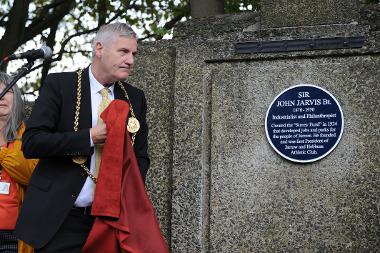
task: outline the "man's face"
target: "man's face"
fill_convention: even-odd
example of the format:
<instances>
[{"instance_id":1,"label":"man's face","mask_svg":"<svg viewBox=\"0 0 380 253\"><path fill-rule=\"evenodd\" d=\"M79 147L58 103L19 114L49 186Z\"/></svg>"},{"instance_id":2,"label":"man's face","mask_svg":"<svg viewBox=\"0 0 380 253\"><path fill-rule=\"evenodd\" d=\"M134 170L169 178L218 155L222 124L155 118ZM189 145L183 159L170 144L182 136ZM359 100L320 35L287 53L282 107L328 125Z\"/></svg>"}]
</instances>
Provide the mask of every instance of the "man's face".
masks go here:
<instances>
[{"instance_id":1,"label":"man's face","mask_svg":"<svg viewBox=\"0 0 380 253\"><path fill-rule=\"evenodd\" d=\"M130 38L119 36L104 44L98 43L96 46L96 54L99 58L102 74L102 75L108 82L123 81L128 78L129 74L132 70L134 63L134 57L137 51L137 40L134 38Z\"/></svg>"}]
</instances>

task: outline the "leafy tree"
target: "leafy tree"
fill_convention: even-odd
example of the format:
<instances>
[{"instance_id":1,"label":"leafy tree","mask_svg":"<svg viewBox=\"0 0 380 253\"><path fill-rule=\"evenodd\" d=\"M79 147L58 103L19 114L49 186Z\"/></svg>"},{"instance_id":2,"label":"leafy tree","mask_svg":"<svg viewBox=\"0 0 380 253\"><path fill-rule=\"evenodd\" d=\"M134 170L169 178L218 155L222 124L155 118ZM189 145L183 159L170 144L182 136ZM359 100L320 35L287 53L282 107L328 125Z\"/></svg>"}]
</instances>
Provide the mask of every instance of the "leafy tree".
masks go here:
<instances>
[{"instance_id":1,"label":"leafy tree","mask_svg":"<svg viewBox=\"0 0 380 253\"><path fill-rule=\"evenodd\" d=\"M77 66L91 55L90 42L95 32L101 25L115 21L122 21L127 22L141 32L140 36L141 40L158 40L171 33L175 24L192 16L191 9L195 17L205 15L196 13L197 5L219 3L223 8L214 12L210 11L206 13L219 14L226 12L237 12L241 10L255 8L258 0L187 0L183 1L173 0L156 1L152 0L124 0L118 1L98 0L0 0L0 45L0 59L17 51L21 51L31 47L37 48L44 44L52 48L54 52L52 59L46 61L42 64L37 65L32 69L39 78L27 78L22 89L25 94L35 92L43 81L49 69L54 68L59 71L71 68L60 61L64 58L73 60L72 66ZM6 70L7 64L0 65L1 70Z\"/></svg>"}]
</instances>

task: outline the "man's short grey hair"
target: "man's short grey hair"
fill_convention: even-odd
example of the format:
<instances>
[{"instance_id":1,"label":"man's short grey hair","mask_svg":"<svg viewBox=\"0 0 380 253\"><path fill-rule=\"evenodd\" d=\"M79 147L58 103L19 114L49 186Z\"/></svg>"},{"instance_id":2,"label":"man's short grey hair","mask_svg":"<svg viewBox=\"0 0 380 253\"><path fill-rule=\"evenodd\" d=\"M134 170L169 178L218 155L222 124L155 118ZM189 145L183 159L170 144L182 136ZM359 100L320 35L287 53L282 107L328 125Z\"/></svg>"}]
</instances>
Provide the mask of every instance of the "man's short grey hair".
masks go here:
<instances>
[{"instance_id":1,"label":"man's short grey hair","mask_svg":"<svg viewBox=\"0 0 380 253\"><path fill-rule=\"evenodd\" d=\"M137 35L134 31L128 24L122 23L116 22L118 23L113 23L101 26L96 35L92 43L93 55L94 57L96 43L106 44L108 42L112 41L115 37L116 36L121 36L129 38L133 38L137 39Z\"/></svg>"},{"instance_id":2,"label":"man's short grey hair","mask_svg":"<svg viewBox=\"0 0 380 253\"><path fill-rule=\"evenodd\" d=\"M4 134L8 142L14 141L17 137L17 132L20 125L23 120L24 116L24 104L22 99L20 90L17 85L13 85L13 87L7 92L13 92L13 104L11 113L9 118L6 124ZM9 75L3 72L0 72L0 83L4 87L0 87L1 92L5 87L9 85L12 79Z\"/></svg>"}]
</instances>

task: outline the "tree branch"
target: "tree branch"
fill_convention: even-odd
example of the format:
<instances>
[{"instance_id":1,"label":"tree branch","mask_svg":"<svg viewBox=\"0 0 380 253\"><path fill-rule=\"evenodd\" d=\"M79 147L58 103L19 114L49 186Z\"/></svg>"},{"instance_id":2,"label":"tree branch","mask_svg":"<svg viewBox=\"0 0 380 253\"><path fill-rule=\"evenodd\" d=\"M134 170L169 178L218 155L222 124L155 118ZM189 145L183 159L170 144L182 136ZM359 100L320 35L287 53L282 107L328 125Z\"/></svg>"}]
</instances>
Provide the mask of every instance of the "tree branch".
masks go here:
<instances>
[{"instance_id":1,"label":"tree branch","mask_svg":"<svg viewBox=\"0 0 380 253\"><path fill-rule=\"evenodd\" d=\"M166 29L170 29L174 27L176 23L178 23L185 15L186 14L183 14L179 15L175 17L171 20L165 23L165 25L163 27Z\"/></svg>"},{"instance_id":2,"label":"tree branch","mask_svg":"<svg viewBox=\"0 0 380 253\"><path fill-rule=\"evenodd\" d=\"M55 6L56 7L52 13L47 15L42 15L38 17L25 29L26 31L25 35L23 39L22 43L24 43L32 39L43 31L51 26L51 23L53 23L57 20L62 20L63 17L70 12L70 11L75 5L75 0L56 0L58 1L52 3L51 6Z\"/></svg>"},{"instance_id":3,"label":"tree branch","mask_svg":"<svg viewBox=\"0 0 380 253\"><path fill-rule=\"evenodd\" d=\"M92 53L92 51L86 50L78 50L74 51L64 51L61 53L66 54L70 54L70 55L79 53L83 54L87 54Z\"/></svg>"},{"instance_id":4,"label":"tree branch","mask_svg":"<svg viewBox=\"0 0 380 253\"><path fill-rule=\"evenodd\" d=\"M190 5L188 4L183 7L182 12L178 15L174 17L170 20L164 24L163 28L164 28L168 30L172 29L181 19L187 15L190 10ZM146 39L154 37L157 40L162 39L163 36L152 33L148 34L146 34L148 35L140 39L139 40L139 41L146 40Z\"/></svg>"},{"instance_id":5,"label":"tree branch","mask_svg":"<svg viewBox=\"0 0 380 253\"><path fill-rule=\"evenodd\" d=\"M49 10L47 9L55 8L60 5L64 3L65 2L67 1L65 0L58 0L54 1L51 3L43 6L43 9Z\"/></svg>"},{"instance_id":6,"label":"tree branch","mask_svg":"<svg viewBox=\"0 0 380 253\"><path fill-rule=\"evenodd\" d=\"M42 6L39 11L39 15L38 16L33 18L34 19L27 19L32 22L31 23L28 28L32 28L44 20L48 14L50 9L54 8L58 8L57 7L65 2L65 0L56 0L51 3L43 6ZM35 11L38 12L38 11L39 10Z\"/></svg>"},{"instance_id":7,"label":"tree branch","mask_svg":"<svg viewBox=\"0 0 380 253\"><path fill-rule=\"evenodd\" d=\"M56 35L58 28L58 27L60 20L56 20L54 24L51 24L50 32L48 36L46 41L46 45L52 48L54 48ZM51 62L46 62L48 63L44 64L41 72L41 84L43 84L46 77L51 66Z\"/></svg>"},{"instance_id":8,"label":"tree branch","mask_svg":"<svg viewBox=\"0 0 380 253\"><path fill-rule=\"evenodd\" d=\"M32 91L28 92L23 92L23 95L37 95L35 93L37 92L35 91Z\"/></svg>"},{"instance_id":9,"label":"tree branch","mask_svg":"<svg viewBox=\"0 0 380 253\"><path fill-rule=\"evenodd\" d=\"M0 19L0 26L5 26L6 25L6 21L5 20L9 15L9 13L7 13L3 15Z\"/></svg>"}]
</instances>

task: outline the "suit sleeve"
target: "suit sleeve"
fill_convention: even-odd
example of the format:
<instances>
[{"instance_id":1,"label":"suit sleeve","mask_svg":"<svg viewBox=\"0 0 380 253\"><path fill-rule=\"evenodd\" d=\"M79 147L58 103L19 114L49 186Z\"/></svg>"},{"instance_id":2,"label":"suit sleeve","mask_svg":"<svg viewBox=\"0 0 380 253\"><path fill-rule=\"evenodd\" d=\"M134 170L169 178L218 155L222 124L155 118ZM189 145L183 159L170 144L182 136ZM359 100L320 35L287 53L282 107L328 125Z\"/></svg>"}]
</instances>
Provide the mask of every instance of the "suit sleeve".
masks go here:
<instances>
[{"instance_id":1,"label":"suit sleeve","mask_svg":"<svg viewBox=\"0 0 380 253\"><path fill-rule=\"evenodd\" d=\"M145 182L146 176L150 165L150 161L148 153L148 127L146 119L146 114L147 108L146 99L144 93L142 92L141 102L142 106L142 108L141 115L139 119L140 123L140 129L137 133L136 135L134 149L139 166L141 175L143 179L144 183Z\"/></svg>"},{"instance_id":2,"label":"suit sleeve","mask_svg":"<svg viewBox=\"0 0 380 253\"><path fill-rule=\"evenodd\" d=\"M26 158L41 158L60 157L82 155L86 156L91 154L90 139L89 129L83 129L76 131L72 130L62 131L58 131L58 124L62 123L62 110L66 110L63 108L63 89L69 89L72 87L61 81L62 77L58 74L51 74L47 76L46 81L41 90L40 94L33 107L32 113L26 123L26 129L23 135L22 142L22 149Z\"/></svg>"}]
</instances>

